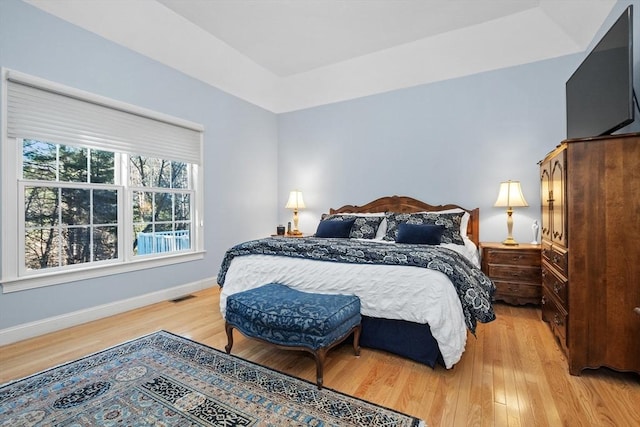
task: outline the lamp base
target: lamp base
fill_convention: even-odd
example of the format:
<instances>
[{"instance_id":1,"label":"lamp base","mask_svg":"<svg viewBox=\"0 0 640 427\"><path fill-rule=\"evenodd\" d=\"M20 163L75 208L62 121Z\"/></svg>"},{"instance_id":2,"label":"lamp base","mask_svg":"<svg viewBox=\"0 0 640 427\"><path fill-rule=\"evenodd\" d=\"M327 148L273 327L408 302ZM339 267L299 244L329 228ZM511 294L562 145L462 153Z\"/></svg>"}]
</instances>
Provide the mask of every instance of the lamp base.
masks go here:
<instances>
[{"instance_id":1,"label":"lamp base","mask_svg":"<svg viewBox=\"0 0 640 427\"><path fill-rule=\"evenodd\" d=\"M294 235L299 236L297 235L302 235L302 232L298 230L294 230L287 234Z\"/></svg>"},{"instance_id":2,"label":"lamp base","mask_svg":"<svg viewBox=\"0 0 640 427\"><path fill-rule=\"evenodd\" d=\"M502 244L508 246L518 246L519 244L519 243L515 241L512 237L509 237L503 241Z\"/></svg>"}]
</instances>

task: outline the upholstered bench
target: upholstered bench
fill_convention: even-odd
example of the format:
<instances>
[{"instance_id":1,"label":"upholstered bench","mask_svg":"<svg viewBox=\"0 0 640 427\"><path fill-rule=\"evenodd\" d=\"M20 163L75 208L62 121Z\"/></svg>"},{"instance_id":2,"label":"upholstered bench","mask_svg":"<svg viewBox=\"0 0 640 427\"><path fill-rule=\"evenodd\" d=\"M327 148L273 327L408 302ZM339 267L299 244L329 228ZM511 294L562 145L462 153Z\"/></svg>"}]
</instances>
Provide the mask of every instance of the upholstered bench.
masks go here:
<instances>
[{"instance_id":1,"label":"upholstered bench","mask_svg":"<svg viewBox=\"0 0 640 427\"><path fill-rule=\"evenodd\" d=\"M343 341L353 332L354 336L353 347L357 356L360 351L359 342L361 318L359 297L350 295L318 294L298 291L281 284L271 283L257 288L234 294L228 297L226 302L225 325L228 341L225 351L230 354L233 343L233 328L238 329L243 335L270 343L286 349L304 350L313 354L316 362L317 383L318 389L322 388L324 362L327 351Z\"/></svg>"}]
</instances>

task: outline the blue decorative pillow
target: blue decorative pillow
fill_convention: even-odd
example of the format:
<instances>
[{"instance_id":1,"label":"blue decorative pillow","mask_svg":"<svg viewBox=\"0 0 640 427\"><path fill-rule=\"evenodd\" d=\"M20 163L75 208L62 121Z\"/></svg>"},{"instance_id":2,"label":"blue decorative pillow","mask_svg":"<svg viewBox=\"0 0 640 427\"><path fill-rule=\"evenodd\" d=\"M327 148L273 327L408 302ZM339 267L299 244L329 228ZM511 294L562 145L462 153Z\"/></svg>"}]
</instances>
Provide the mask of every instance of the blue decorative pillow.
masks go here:
<instances>
[{"instance_id":1,"label":"blue decorative pillow","mask_svg":"<svg viewBox=\"0 0 640 427\"><path fill-rule=\"evenodd\" d=\"M387 230L383 240L393 241L397 239L398 226L403 223L416 224L427 224L442 225L444 229L442 236L441 243L451 243L464 245L464 241L460 233L460 228L464 212L456 213L447 213L441 214L436 212L420 213L396 213L390 212L386 214L387 222Z\"/></svg>"},{"instance_id":2,"label":"blue decorative pillow","mask_svg":"<svg viewBox=\"0 0 640 427\"><path fill-rule=\"evenodd\" d=\"M332 215L323 215L322 220L335 220L340 221L351 220L355 220L351 229L349 238L373 239L376 237L376 233L384 217L382 216L360 216L344 214L336 214Z\"/></svg>"},{"instance_id":3,"label":"blue decorative pillow","mask_svg":"<svg viewBox=\"0 0 640 427\"><path fill-rule=\"evenodd\" d=\"M315 236L325 238L348 238L352 227L355 221L355 218L348 220L324 220L319 223Z\"/></svg>"},{"instance_id":4,"label":"blue decorative pillow","mask_svg":"<svg viewBox=\"0 0 640 427\"><path fill-rule=\"evenodd\" d=\"M444 226L431 224L415 224L403 223L398 225L398 230L396 239L396 243L420 244L433 245L438 245L441 243Z\"/></svg>"}]
</instances>

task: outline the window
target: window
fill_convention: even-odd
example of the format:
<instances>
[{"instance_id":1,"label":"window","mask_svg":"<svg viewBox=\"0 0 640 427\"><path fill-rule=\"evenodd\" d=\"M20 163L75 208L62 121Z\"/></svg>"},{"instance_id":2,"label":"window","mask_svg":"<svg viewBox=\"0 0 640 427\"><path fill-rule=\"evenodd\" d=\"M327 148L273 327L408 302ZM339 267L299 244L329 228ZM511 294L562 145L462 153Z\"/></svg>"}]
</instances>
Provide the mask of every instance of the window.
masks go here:
<instances>
[{"instance_id":1,"label":"window","mask_svg":"<svg viewBox=\"0 0 640 427\"><path fill-rule=\"evenodd\" d=\"M23 140L22 159L22 178L19 182L20 194L23 198L24 236L24 247L21 264L27 270L39 270L106 260L118 259L118 208L121 191L119 187L114 186L114 153L32 140Z\"/></svg>"},{"instance_id":2,"label":"window","mask_svg":"<svg viewBox=\"0 0 640 427\"><path fill-rule=\"evenodd\" d=\"M191 205L192 193L189 189L189 164L182 162L174 162L140 156L135 156L130 159L129 183L134 190L132 194L134 242L134 254L139 255L186 250L191 248Z\"/></svg>"},{"instance_id":3,"label":"window","mask_svg":"<svg viewBox=\"0 0 640 427\"><path fill-rule=\"evenodd\" d=\"M2 137L2 206L16 205L16 209L4 209L2 217L2 292L7 292L143 268L202 258L201 226L196 219L202 217L202 165L201 156L202 130L201 126L48 82L13 71L3 70L3 112L7 118Z\"/></svg>"}]
</instances>

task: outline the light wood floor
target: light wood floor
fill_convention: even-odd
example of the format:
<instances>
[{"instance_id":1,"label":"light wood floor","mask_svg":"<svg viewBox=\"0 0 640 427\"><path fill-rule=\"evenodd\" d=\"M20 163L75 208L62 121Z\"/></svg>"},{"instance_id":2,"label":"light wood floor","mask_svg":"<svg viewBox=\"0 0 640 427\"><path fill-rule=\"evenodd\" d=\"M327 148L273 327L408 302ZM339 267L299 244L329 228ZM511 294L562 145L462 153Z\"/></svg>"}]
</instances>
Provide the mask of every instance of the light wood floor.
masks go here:
<instances>
[{"instance_id":1,"label":"light wood floor","mask_svg":"<svg viewBox=\"0 0 640 427\"><path fill-rule=\"evenodd\" d=\"M479 325L476 337L469 335L466 351L458 364L451 371L439 366L434 369L379 351L363 348L360 357L356 358L350 345L345 344L329 352L325 367L325 386L422 418L431 426L638 426L640 418L640 377L635 374L623 374L604 369L586 371L579 377L569 376L566 361L546 324L541 321L539 309L496 304L498 319L490 324ZM0 383L23 377L157 330L164 329L223 350L227 340L218 307L219 291L216 287L195 293L194 297L180 302L164 302L0 348ZM236 333L233 354L311 381L315 382L315 362L308 353L281 350L241 337Z\"/></svg>"}]
</instances>

